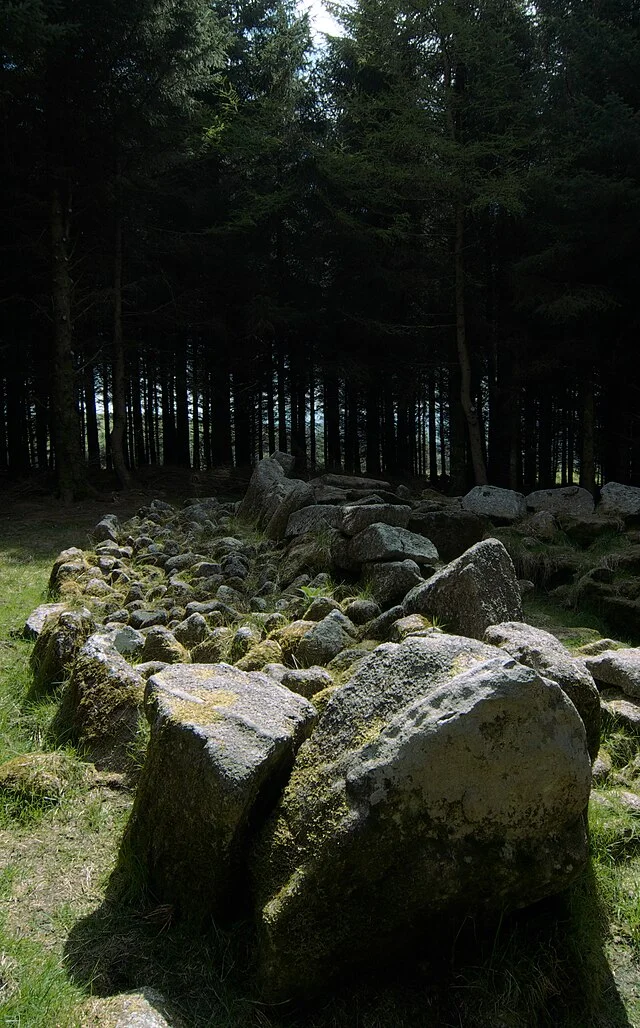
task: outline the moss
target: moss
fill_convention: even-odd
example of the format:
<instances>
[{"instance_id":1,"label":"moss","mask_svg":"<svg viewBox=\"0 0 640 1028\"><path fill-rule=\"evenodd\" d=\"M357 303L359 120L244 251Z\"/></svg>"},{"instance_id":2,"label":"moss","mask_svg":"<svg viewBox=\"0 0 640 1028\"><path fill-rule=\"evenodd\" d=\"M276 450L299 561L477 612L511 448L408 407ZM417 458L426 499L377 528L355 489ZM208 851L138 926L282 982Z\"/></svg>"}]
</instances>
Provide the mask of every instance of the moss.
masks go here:
<instances>
[{"instance_id":1,"label":"moss","mask_svg":"<svg viewBox=\"0 0 640 1028\"><path fill-rule=\"evenodd\" d=\"M202 688L202 689L190 689L189 698L173 696L163 697L171 709L171 719L176 722L195 722L199 724L209 724L222 719L221 708L227 708L233 705L237 700L237 694L229 691L219 690L212 691Z\"/></svg>"}]
</instances>

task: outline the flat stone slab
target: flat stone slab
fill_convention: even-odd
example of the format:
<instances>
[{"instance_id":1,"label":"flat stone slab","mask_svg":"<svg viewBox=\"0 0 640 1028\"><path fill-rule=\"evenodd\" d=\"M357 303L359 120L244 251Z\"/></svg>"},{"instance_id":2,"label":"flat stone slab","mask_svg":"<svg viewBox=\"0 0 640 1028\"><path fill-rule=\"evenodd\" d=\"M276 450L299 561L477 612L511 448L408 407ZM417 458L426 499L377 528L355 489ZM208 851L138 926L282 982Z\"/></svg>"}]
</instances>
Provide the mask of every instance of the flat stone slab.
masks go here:
<instances>
[{"instance_id":1,"label":"flat stone slab","mask_svg":"<svg viewBox=\"0 0 640 1028\"><path fill-rule=\"evenodd\" d=\"M371 504L369 505L347 505L341 508L341 515L337 527L346 535L352 537L357 535L368 527L377 523L406 529L411 512L411 506L396 504Z\"/></svg>"},{"instance_id":2,"label":"flat stone slab","mask_svg":"<svg viewBox=\"0 0 640 1028\"><path fill-rule=\"evenodd\" d=\"M352 538L348 550L349 556L355 563L385 562L402 561L408 559L413 560L416 564L434 566L439 560L437 550L431 541L425 537L412 533L405 529L381 523L374 523Z\"/></svg>"},{"instance_id":3,"label":"flat stone slab","mask_svg":"<svg viewBox=\"0 0 640 1028\"><path fill-rule=\"evenodd\" d=\"M123 846L127 862L134 858L157 901L174 904L179 912L198 919L211 915L227 919L238 913L237 887L250 845L250 834L256 829L256 807L264 818L263 796L285 781L298 747L310 732L316 716L315 708L302 696L287 689L262 672L244 672L226 663L173 665L148 679L144 702L151 729L149 748Z\"/></svg>"}]
</instances>

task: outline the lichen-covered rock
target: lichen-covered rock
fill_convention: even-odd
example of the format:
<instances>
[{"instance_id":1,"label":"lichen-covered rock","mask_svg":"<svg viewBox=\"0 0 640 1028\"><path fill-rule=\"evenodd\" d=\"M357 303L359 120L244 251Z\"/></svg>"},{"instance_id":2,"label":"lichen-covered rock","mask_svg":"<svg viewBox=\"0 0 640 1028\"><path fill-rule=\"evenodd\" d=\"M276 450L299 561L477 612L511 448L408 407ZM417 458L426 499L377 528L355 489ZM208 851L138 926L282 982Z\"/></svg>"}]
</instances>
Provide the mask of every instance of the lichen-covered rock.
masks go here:
<instances>
[{"instance_id":1,"label":"lichen-covered rock","mask_svg":"<svg viewBox=\"0 0 640 1028\"><path fill-rule=\"evenodd\" d=\"M390 642L401 642L406 638L412 635L423 634L428 631L434 631L433 627L428 619L422 615L416 614L411 614L397 620L392 626L389 635Z\"/></svg>"},{"instance_id":2,"label":"lichen-covered rock","mask_svg":"<svg viewBox=\"0 0 640 1028\"><path fill-rule=\"evenodd\" d=\"M589 491L579 486L574 485L562 487L539 490L529 493L526 497L526 505L528 509L536 511L545 511L579 516L593 514L595 506L593 496Z\"/></svg>"},{"instance_id":3,"label":"lichen-covered rock","mask_svg":"<svg viewBox=\"0 0 640 1028\"><path fill-rule=\"evenodd\" d=\"M288 585L304 572L314 573L328 569L333 565L330 551L332 536L338 534L335 530L329 529L325 532L319 533L313 531L294 537L288 545L283 556L280 567L280 580L283 586Z\"/></svg>"},{"instance_id":4,"label":"lichen-covered rock","mask_svg":"<svg viewBox=\"0 0 640 1028\"><path fill-rule=\"evenodd\" d=\"M158 660L168 664L188 663L190 659L188 650L180 643L169 629L163 626L155 626L147 630L141 657L144 662Z\"/></svg>"},{"instance_id":5,"label":"lichen-covered rock","mask_svg":"<svg viewBox=\"0 0 640 1028\"><path fill-rule=\"evenodd\" d=\"M289 518L294 511L315 504L314 490L308 483L287 478L281 463L273 457L265 457L255 467L245 495L238 507L237 515L240 519L252 522L258 526L264 528L268 537L276 540L284 538Z\"/></svg>"},{"instance_id":6,"label":"lichen-covered rock","mask_svg":"<svg viewBox=\"0 0 640 1028\"><path fill-rule=\"evenodd\" d=\"M256 830L256 818L264 814L261 804L286 778L298 746L310 732L316 710L304 699L260 672L245 673L227 664L174 666L149 679L144 705L152 728L148 752L123 845L123 870L134 861L155 899L175 905L179 913L197 918L238 916L242 897L237 894L251 832Z\"/></svg>"},{"instance_id":7,"label":"lichen-covered rock","mask_svg":"<svg viewBox=\"0 0 640 1028\"><path fill-rule=\"evenodd\" d=\"M584 870L589 854L583 815L589 796L591 769L583 723L561 688L491 647L456 637L435 636L380 646L332 696L312 736L300 751L283 797L256 853L255 873L260 899L260 969L265 992L272 999L310 993L355 964L371 967L410 945L413 932L484 912L523 906L564 888Z\"/></svg>"},{"instance_id":8,"label":"lichen-covered rock","mask_svg":"<svg viewBox=\"0 0 640 1028\"><path fill-rule=\"evenodd\" d=\"M99 768L126 769L131 765L131 748L137 736L144 692L144 679L115 649L107 635L95 632L82 646L73 664L71 675L53 724L54 731L59 739L72 741L88 755Z\"/></svg>"},{"instance_id":9,"label":"lichen-covered rock","mask_svg":"<svg viewBox=\"0 0 640 1028\"><path fill-rule=\"evenodd\" d=\"M156 609L139 608L141 609L132 610L130 614L130 625L134 628L138 630L149 628L158 625L166 625L168 619L166 610Z\"/></svg>"},{"instance_id":10,"label":"lichen-covered rock","mask_svg":"<svg viewBox=\"0 0 640 1028\"><path fill-rule=\"evenodd\" d=\"M309 630L314 628L316 623L304 620L295 620L284 627L276 629L271 633L271 637L281 646L284 663L291 662L297 658L297 652L300 641Z\"/></svg>"},{"instance_id":11,"label":"lichen-covered rock","mask_svg":"<svg viewBox=\"0 0 640 1028\"><path fill-rule=\"evenodd\" d=\"M615 482L608 482L602 487L598 509L598 513L611 517L620 517L640 515L640 488L636 486L630 486Z\"/></svg>"},{"instance_id":12,"label":"lichen-covered rock","mask_svg":"<svg viewBox=\"0 0 640 1028\"><path fill-rule=\"evenodd\" d=\"M384 524L395 527L406 528L411 514L411 507L407 505L395 504L378 504L360 505L346 505L341 508L341 515L338 527L347 536L354 537L370 526L376 524Z\"/></svg>"},{"instance_id":13,"label":"lichen-covered rock","mask_svg":"<svg viewBox=\"0 0 640 1028\"><path fill-rule=\"evenodd\" d=\"M363 574L375 600L381 608L389 607L401 601L408 592L417 585L424 581L416 561L409 559L398 561L391 561L366 565Z\"/></svg>"},{"instance_id":14,"label":"lichen-covered rock","mask_svg":"<svg viewBox=\"0 0 640 1028\"><path fill-rule=\"evenodd\" d=\"M48 603L39 605L29 616L26 621L23 631L24 638L31 639L37 639L41 633L48 617L60 615L67 607L64 602Z\"/></svg>"},{"instance_id":15,"label":"lichen-covered rock","mask_svg":"<svg viewBox=\"0 0 640 1028\"><path fill-rule=\"evenodd\" d=\"M355 627L344 614L338 610L334 610L303 634L296 649L296 660L304 667L326 664L343 649L352 644L357 633Z\"/></svg>"},{"instance_id":16,"label":"lichen-covered rock","mask_svg":"<svg viewBox=\"0 0 640 1028\"><path fill-rule=\"evenodd\" d=\"M357 626L363 625L379 616L381 612L380 606L374 599L357 598L347 602L343 609L346 616Z\"/></svg>"},{"instance_id":17,"label":"lichen-covered rock","mask_svg":"<svg viewBox=\"0 0 640 1028\"><path fill-rule=\"evenodd\" d=\"M260 643L262 639L262 632L258 626L254 625L242 625L236 630L231 644L230 659L230 663L235 663L239 660L253 647Z\"/></svg>"},{"instance_id":18,"label":"lichen-covered rock","mask_svg":"<svg viewBox=\"0 0 640 1028\"><path fill-rule=\"evenodd\" d=\"M640 648L622 648L614 650L608 650L596 656L588 656L584 658L586 666L597 683L616 687L622 690L626 695L636 699L640 698Z\"/></svg>"},{"instance_id":19,"label":"lichen-covered rock","mask_svg":"<svg viewBox=\"0 0 640 1028\"><path fill-rule=\"evenodd\" d=\"M33 672L34 689L39 692L54 688L64 680L79 649L95 629L96 623L94 617L86 607L73 611L64 610L58 614L54 614L46 620L30 656L30 665Z\"/></svg>"},{"instance_id":20,"label":"lichen-covered rock","mask_svg":"<svg viewBox=\"0 0 640 1028\"><path fill-rule=\"evenodd\" d=\"M280 681L282 685L311 700L317 693L333 686L334 681L331 675L325 668L318 666L314 666L307 668L285 669Z\"/></svg>"},{"instance_id":21,"label":"lichen-covered rock","mask_svg":"<svg viewBox=\"0 0 640 1028\"><path fill-rule=\"evenodd\" d=\"M206 620L201 613L193 613L182 621L173 629L173 633L178 642L189 649L201 642L208 636L210 630Z\"/></svg>"},{"instance_id":22,"label":"lichen-covered rock","mask_svg":"<svg viewBox=\"0 0 640 1028\"><path fill-rule=\"evenodd\" d=\"M99 542L110 540L117 543L120 526L117 516L113 514L106 514L101 518L92 531L92 537L94 541Z\"/></svg>"},{"instance_id":23,"label":"lichen-covered rock","mask_svg":"<svg viewBox=\"0 0 640 1028\"><path fill-rule=\"evenodd\" d=\"M515 491L494 486L485 485L472 488L462 499L462 509L483 516L510 522L525 516L527 511L526 501L524 495Z\"/></svg>"},{"instance_id":24,"label":"lichen-covered rock","mask_svg":"<svg viewBox=\"0 0 640 1028\"><path fill-rule=\"evenodd\" d=\"M119 994L114 996L94 998L88 1002L81 1023L82 1028L183 1028L184 1022L168 1006L163 996L154 989L145 988L132 992Z\"/></svg>"},{"instance_id":25,"label":"lichen-covered rock","mask_svg":"<svg viewBox=\"0 0 640 1028\"><path fill-rule=\"evenodd\" d=\"M487 539L475 545L423 584L412 589L404 599L403 606L405 614L420 613L437 622L446 631L480 639L490 625L506 621L523 621L522 602L517 578L511 559L503 544L498 539Z\"/></svg>"},{"instance_id":26,"label":"lichen-covered rock","mask_svg":"<svg viewBox=\"0 0 640 1028\"><path fill-rule=\"evenodd\" d=\"M374 523L352 538L349 547L349 555L352 560L359 563L402 561L409 558L419 565L435 566L439 560L437 551L430 540L401 528L397 528L384 524Z\"/></svg>"},{"instance_id":27,"label":"lichen-covered rock","mask_svg":"<svg viewBox=\"0 0 640 1028\"><path fill-rule=\"evenodd\" d=\"M287 539L306 534L310 532L320 533L330 528L337 528L341 519L342 508L334 504L315 504L297 510L289 516L285 534Z\"/></svg>"},{"instance_id":28,"label":"lichen-covered rock","mask_svg":"<svg viewBox=\"0 0 640 1028\"><path fill-rule=\"evenodd\" d=\"M553 635L524 623L509 622L488 627L483 641L503 649L519 662L531 667L544 677L556 682L572 700L585 725L590 756L594 760L599 752L601 711L599 694L593 679L583 660L574 657Z\"/></svg>"},{"instance_id":29,"label":"lichen-covered rock","mask_svg":"<svg viewBox=\"0 0 640 1028\"><path fill-rule=\"evenodd\" d=\"M59 801L70 786L79 784L87 774L83 765L63 753L55 752L45 753L29 752L17 755L0 765L0 793L39 802L53 803Z\"/></svg>"}]
</instances>

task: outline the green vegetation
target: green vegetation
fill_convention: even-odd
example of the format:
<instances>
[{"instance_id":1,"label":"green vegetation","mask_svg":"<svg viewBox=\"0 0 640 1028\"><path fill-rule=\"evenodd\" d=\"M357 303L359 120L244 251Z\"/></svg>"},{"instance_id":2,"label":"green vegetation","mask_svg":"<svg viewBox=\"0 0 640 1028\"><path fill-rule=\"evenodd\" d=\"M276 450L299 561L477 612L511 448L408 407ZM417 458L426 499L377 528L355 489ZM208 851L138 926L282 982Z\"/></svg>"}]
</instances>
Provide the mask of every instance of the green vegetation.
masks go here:
<instances>
[{"instance_id":1,"label":"green vegetation","mask_svg":"<svg viewBox=\"0 0 640 1028\"><path fill-rule=\"evenodd\" d=\"M150 901L141 909L125 906L108 884L132 800L119 775L96 773L70 750L48 750L46 729L59 697L33 704L26 701L30 684L28 660L33 645L19 637L26 615L43 600L52 561L60 548L82 539L96 515L92 510L63 528L37 523L9 527L0 546L0 731L0 764L44 753L46 768L55 770L60 787L3 791L0 821L0 1024L25 1028L78 1028L100 1024L107 996L144 985L159 988L190 1028L439 1028L450 1025L465 1028L545 1028L626 1028L640 1024L640 815L629 808L623 792L637 788L640 774L636 743L615 725L608 729L602 747L612 770L589 810L593 865L568 893L490 927L465 922L455 939L436 952L416 946L416 959L409 968L389 966L387 974L326 995L303 1011L260 1004L251 975L251 931L243 923L224 933L213 926L199 935L174 919L171 907ZM597 623L535 599L527 604L527 617L547 630L565 629L564 641L578 645L598 632Z\"/></svg>"}]
</instances>

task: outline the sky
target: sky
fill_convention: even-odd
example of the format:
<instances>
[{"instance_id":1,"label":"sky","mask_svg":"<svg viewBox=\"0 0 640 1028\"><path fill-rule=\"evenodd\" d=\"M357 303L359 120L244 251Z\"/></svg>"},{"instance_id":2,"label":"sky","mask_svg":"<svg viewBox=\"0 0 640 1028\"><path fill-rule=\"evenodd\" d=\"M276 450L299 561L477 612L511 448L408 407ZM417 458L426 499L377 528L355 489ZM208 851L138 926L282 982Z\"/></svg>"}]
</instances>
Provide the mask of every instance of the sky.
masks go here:
<instances>
[{"instance_id":1,"label":"sky","mask_svg":"<svg viewBox=\"0 0 640 1028\"><path fill-rule=\"evenodd\" d=\"M315 37L324 32L338 35L343 32L335 21L324 8L320 0L310 0L306 5L310 12L314 34Z\"/></svg>"}]
</instances>

